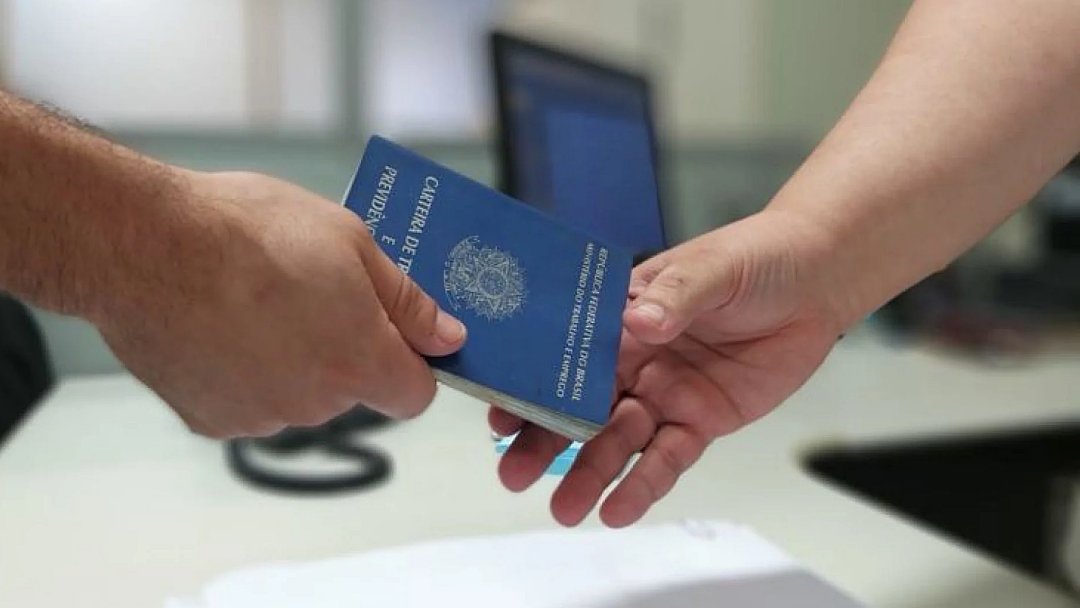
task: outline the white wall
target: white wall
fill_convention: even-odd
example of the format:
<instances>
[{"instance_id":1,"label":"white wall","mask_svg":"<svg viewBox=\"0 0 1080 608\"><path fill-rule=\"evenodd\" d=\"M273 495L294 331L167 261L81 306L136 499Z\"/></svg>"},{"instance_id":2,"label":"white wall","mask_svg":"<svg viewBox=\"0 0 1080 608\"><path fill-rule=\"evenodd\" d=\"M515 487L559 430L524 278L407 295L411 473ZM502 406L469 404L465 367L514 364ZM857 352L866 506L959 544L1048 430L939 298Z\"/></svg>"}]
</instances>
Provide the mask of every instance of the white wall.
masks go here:
<instances>
[{"instance_id":1,"label":"white wall","mask_svg":"<svg viewBox=\"0 0 1080 608\"><path fill-rule=\"evenodd\" d=\"M364 104L379 129L402 135L470 137L483 133L487 117L486 60L481 34L489 22L588 47L650 70L659 85L663 111L676 135L685 140L769 135L777 130L815 135L841 110L888 39L906 0L854 3L846 0L551 0L357 0L368 3L362 33L369 80L364 87ZM252 109L276 115L284 128L332 128L338 113L338 23L329 0L0 0L10 20L0 13L0 50L7 30L9 82L107 127L241 128L250 124ZM42 319L60 369L66 373L110 371L117 365L89 324L43 313ZM686 226L706 226L716 215L709 207L751 188L755 175L731 168L692 188L682 213ZM269 53L274 60L255 75L244 45L257 37L259 46L279 37L280 47ZM265 105L259 104L260 87L275 87ZM251 9L275 7L253 20Z\"/></svg>"},{"instance_id":2,"label":"white wall","mask_svg":"<svg viewBox=\"0 0 1080 608\"><path fill-rule=\"evenodd\" d=\"M373 129L387 137L475 137L484 131L488 122L489 98L484 33L495 19L504 0L365 0L363 27L364 73L362 95L365 114Z\"/></svg>"},{"instance_id":3,"label":"white wall","mask_svg":"<svg viewBox=\"0 0 1080 608\"><path fill-rule=\"evenodd\" d=\"M588 50L646 69L655 81L664 124L679 139L690 140L794 134L814 139L830 126L872 70L910 1L786 0L363 0L362 42L364 69L361 95L366 122L391 137L475 137L485 134L491 117L484 32L494 24ZM34 97L42 97L103 126L241 128L252 123L295 129L332 130L340 113L337 17L332 0L2 0L10 11L8 69L11 82Z\"/></svg>"},{"instance_id":4,"label":"white wall","mask_svg":"<svg viewBox=\"0 0 1080 608\"><path fill-rule=\"evenodd\" d=\"M683 141L782 136L818 138L841 113L872 70L910 4L910 0L875 0L867 3L848 0L525 0L511 4L504 19L510 28L547 38L595 46L597 51L627 58L650 72L659 86L672 134Z\"/></svg>"},{"instance_id":5,"label":"white wall","mask_svg":"<svg viewBox=\"0 0 1080 608\"><path fill-rule=\"evenodd\" d=\"M8 82L9 68L7 59L10 53L11 34L13 30L11 20L10 8L7 3L7 0L0 0L0 86L5 86Z\"/></svg>"},{"instance_id":6,"label":"white wall","mask_svg":"<svg viewBox=\"0 0 1080 608\"><path fill-rule=\"evenodd\" d=\"M333 128L344 108L340 107L338 47L339 43L339 30L334 9L335 0L281 0L282 4L280 31L282 48L282 121L287 128L314 129L324 130Z\"/></svg>"},{"instance_id":7,"label":"white wall","mask_svg":"<svg viewBox=\"0 0 1080 608\"><path fill-rule=\"evenodd\" d=\"M821 137L838 119L872 73L911 4L911 0L874 0L870 2L852 2L848 0L814 0L810 2L796 2L789 0L762 0L763 16L760 38L763 54L761 66L763 107L767 112L766 121L774 130L794 133L813 139Z\"/></svg>"},{"instance_id":8,"label":"white wall","mask_svg":"<svg viewBox=\"0 0 1080 608\"><path fill-rule=\"evenodd\" d=\"M10 61L11 79L22 92L53 102L86 119L102 125L149 126L175 125L234 126L243 123L245 106L242 44L237 34L242 31L242 2L238 0L115 0L88 2L81 0L10 0L14 31Z\"/></svg>"},{"instance_id":9,"label":"white wall","mask_svg":"<svg viewBox=\"0 0 1080 608\"><path fill-rule=\"evenodd\" d=\"M261 92L280 100L276 112L283 127L331 127L337 114L334 84L336 29L328 0L48 0L7 0L12 34L7 61L10 83L24 94L50 102L103 127L157 128L239 129L248 126L261 91L250 89L251 82L273 82L280 90ZM273 62L269 79L253 79L247 45L252 36L250 11L275 8L268 26L280 29L266 38L282 46L267 57Z\"/></svg>"},{"instance_id":10,"label":"white wall","mask_svg":"<svg viewBox=\"0 0 1080 608\"><path fill-rule=\"evenodd\" d=\"M687 1L673 3L682 6L680 25L681 43L667 68L672 72L668 93L672 100L670 109L674 114L673 128L682 139L707 139L717 137L753 137L765 126L762 100L760 60L761 54L762 4L761 0L733 0Z\"/></svg>"},{"instance_id":11,"label":"white wall","mask_svg":"<svg viewBox=\"0 0 1080 608\"><path fill-rule=\"evenodd\" d=\"M509 29L559 43L571 44L631 65L647 72L657 85L657 96L671 134L685 140L751 136L760 130L765 114L761 96L759 65L761 61L760 42L763 10L761 0L546 0L541 2L519 2L512 5L503 17L505 26Z\"/></svg>"}]
</instances>

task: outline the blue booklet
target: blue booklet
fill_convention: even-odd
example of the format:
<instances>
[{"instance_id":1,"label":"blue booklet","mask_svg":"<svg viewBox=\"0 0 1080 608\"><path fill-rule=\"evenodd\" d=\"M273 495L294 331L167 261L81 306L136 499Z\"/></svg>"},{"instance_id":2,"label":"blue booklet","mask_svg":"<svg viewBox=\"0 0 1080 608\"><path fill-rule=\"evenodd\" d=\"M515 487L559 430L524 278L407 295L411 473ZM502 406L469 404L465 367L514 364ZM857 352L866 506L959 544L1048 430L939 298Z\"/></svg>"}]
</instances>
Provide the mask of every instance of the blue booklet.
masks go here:
<instances>
[{"instance_id":1,"label":"blue booklet","mask_svg":"<svg viewBox=\"0 0 1080 608\"><path fill-rule=\"evenodd\" d=\"M371 138L344 200L345 206L361 217L381 249L432 298L467 325L468 337L465 346L453 355L429 359L437 377L442 384L493 404L531 422L576 441L587 441L608 422L615 389L616 364L632 264L631 254L379 136Z\"/></svg>"}]
</instances>

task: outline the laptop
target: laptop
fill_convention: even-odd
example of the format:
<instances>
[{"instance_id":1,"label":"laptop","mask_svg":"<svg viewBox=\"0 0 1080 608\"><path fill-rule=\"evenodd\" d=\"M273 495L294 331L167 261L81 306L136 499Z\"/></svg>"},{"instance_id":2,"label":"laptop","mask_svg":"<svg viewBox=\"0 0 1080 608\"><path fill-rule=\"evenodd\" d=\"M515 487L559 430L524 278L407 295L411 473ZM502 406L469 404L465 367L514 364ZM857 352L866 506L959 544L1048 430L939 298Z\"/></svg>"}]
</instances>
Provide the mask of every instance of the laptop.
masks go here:
<instances>
[{"instance_id":1,"label":"laptop","mask_svg":"<svg viewBox=\"0 0 1080 608\"><path fill-rule=\"evenodd\" d=\"M670 246L665 226L651 86L647 78L625 67L605 64L584 54L498 31L489 34L496 99L501 190L510 196L589 231L592 235L628 250L638 263Z\"/></svg>"}]
</instances>

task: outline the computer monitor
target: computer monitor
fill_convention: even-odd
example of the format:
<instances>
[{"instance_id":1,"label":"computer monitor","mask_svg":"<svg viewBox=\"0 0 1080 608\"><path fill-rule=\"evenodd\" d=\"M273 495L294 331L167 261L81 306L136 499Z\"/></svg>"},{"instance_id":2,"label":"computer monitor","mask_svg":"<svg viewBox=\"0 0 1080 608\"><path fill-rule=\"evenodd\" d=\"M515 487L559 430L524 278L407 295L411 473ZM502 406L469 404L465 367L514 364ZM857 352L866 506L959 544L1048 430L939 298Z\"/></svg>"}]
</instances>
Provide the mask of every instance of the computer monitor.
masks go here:
<instances>
[{"instance_id":1,"label":"computer monitor","mask_svg":"<svg viewBox=\"0 0 1080 608\"><path fill-rule=\"evenodd\" d=\"M501 32L493 32L490 38L499 125L499 153L501 168L501 188L506 194L587 230L596 237L623 248L640 260L667 248L650 85L645 77L625 68L602 64L594 59Z\"/></svg>"}]
</instances>

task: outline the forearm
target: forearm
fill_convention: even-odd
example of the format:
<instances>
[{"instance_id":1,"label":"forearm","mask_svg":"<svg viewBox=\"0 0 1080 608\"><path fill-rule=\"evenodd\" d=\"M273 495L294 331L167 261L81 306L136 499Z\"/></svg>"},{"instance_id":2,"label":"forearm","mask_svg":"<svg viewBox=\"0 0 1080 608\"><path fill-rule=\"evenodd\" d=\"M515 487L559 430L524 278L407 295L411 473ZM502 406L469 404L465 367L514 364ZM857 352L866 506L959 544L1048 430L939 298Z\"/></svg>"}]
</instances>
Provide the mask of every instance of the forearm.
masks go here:
<instances>
[{"instance_id":1,"label":"forearm","mask_svg":"<svg viewBox=\"0 0 1080 608\"><path fill-rule=\"evenodd\" d=\"M815 268L843 324L851 324L925 276L942 268L1023 205L1080 149L1080 23L1080 4L1072 0L1013 0L1005 3L980 0L918 0L873 77L842 119L768 207L805 220L822 237L816 245L823 262Z\"/></svg>"},{"instance_id":2,"label":"forearm","mask_svg":"<svg viewBox=\"0 0 1080 608\"><path fill-rule=\"evenodd\" d=\"M176 202L182 200L183 182L178 171L113 144L39 108L0 92L0 288L42 308L95 320L124 300L137 301L154 289L156 267L176 261L168 260L179 217Z\"/></svg>"}]
</instances>

